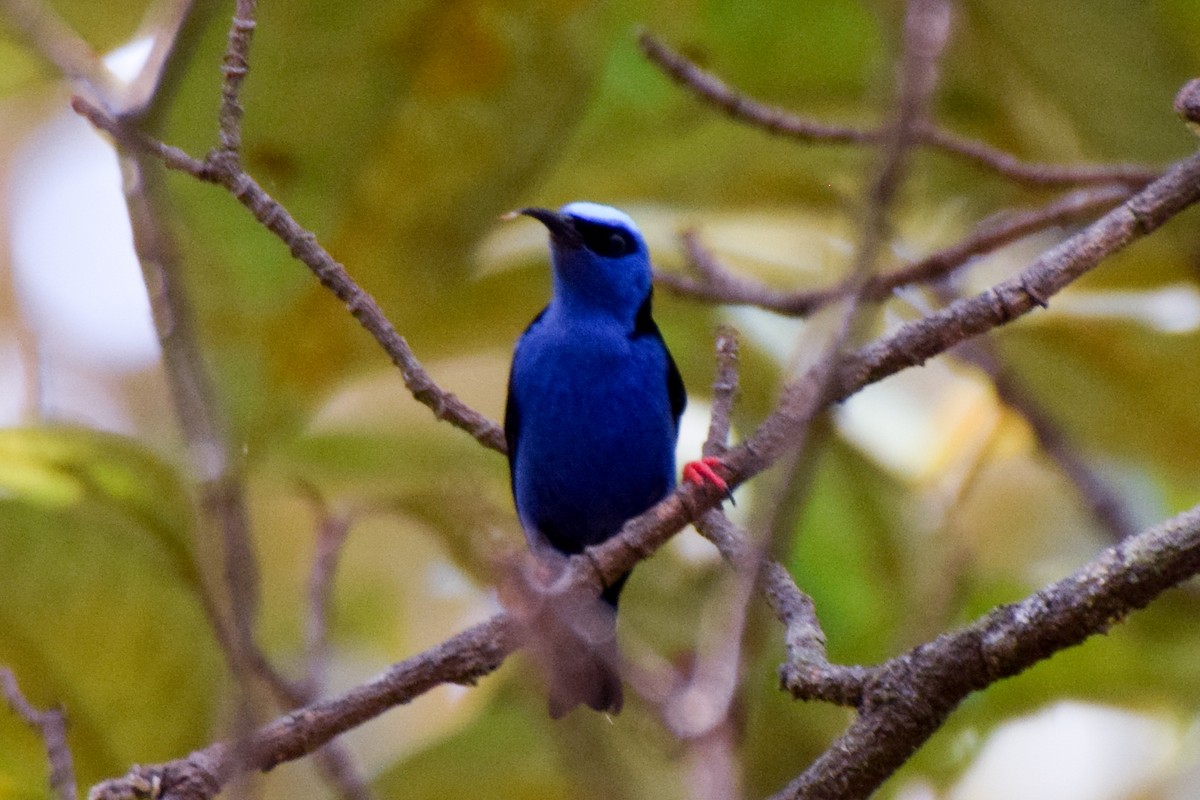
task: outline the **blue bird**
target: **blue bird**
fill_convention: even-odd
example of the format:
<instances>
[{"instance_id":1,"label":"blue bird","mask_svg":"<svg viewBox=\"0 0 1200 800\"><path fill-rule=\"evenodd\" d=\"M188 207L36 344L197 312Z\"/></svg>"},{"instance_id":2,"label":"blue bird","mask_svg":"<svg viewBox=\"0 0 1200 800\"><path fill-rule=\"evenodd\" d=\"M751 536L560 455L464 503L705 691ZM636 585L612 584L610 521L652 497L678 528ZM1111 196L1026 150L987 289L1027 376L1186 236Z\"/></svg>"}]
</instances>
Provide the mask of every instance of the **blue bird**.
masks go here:
<instances>
[{"instance_id":1,"label":"blue bird","mask_svg":"<svg viewBox=\"0 0 1200 800\"><path fill-rule=\"evenodd\" d=\"M574 202L556 211L529 207L516 212L537 219L549 229L553 279L552 299L525 331L516 345L509 380L505 428L515 506L532 552L539 556L572 555L615 536L625 522L663 499L675 486L675 447L686 396L682 378L651 315L652 285L651 264L645 241L632 219L620 210L594 203ZM615 609L627 574L602 593L607 622L581 624L589 630L550 647L550 712L556 719L581 702L599 711L618 712L624 700L616 668ZM714 458L691 463L684 476L695 482L707 480L725 490L724 481L713 472Z\"/></svg>"}]
</instances>

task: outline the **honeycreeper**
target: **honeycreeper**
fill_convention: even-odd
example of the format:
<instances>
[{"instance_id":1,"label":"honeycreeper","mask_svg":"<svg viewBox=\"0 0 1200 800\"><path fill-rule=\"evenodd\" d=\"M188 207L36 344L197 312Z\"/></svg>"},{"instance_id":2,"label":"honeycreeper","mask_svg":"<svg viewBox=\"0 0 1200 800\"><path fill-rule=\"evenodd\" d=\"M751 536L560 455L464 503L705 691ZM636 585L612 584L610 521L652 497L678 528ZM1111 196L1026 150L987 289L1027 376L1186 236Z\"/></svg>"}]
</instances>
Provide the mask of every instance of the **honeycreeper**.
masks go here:
<instances>
[{"instance_id":1,"label":"honeycreeper","mask_svg":"<svg viewBox=\"0 0 1200 800\"><path fill-rule=\"evenodd\" d=\"M675 447L686 396L680 373L651 314L652 286L651 262L644 238L631 218L615 208L588 202L572 202L557 211L528 207L515 212L539 220L549 231L552 272L552 298L519 338L512 362L504 424L515 506L531 550L539 556L575 555L616 535L624 523L664 498L675 487ZM616 667L615 611L626 574L602 593L602 623L584 622L549 647L550 713L556 719L580 703L599 711L619 712L624 699ZM725 490L725 483L712 469L715 458L690 463L684 477L695 482L707 480Z\"/></svg>"}]
</instances>

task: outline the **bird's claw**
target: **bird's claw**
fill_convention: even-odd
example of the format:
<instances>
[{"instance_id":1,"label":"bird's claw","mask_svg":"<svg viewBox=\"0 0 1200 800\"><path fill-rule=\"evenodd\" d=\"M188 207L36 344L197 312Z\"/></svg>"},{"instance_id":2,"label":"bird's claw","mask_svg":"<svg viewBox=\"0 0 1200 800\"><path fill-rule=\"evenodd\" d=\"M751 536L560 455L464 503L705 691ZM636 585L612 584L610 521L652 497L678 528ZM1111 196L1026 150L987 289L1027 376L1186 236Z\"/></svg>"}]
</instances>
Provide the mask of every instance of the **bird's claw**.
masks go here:
<instances>
[{"instance_id":1,"label":"bird's claw","mask_svg":"<svg viewBox=\"0 0 1200 800\"><path fill-rule=\"evenodd\" d=\"M717 473L715 468L724 466L722 461L718 457L708 456L694 461L688 462L684 467L682 472L684 480L698 486L711 485L721 490L730 501L734 502L732 491L727 482Z\"/></svg>"}]
</instances>

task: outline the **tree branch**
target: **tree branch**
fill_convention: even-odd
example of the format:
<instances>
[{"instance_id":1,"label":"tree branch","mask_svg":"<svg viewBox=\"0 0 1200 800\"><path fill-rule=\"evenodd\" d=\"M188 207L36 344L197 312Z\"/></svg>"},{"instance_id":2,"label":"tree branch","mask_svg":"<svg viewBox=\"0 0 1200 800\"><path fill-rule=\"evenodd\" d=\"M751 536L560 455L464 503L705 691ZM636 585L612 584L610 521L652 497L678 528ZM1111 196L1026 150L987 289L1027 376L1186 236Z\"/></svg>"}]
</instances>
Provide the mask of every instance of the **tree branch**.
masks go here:
<instances>
[{"instance_id":1,"label":"tree branch","mask_svg":"<svg viewBox=\"0 0 1200 800\"><path fill-rule=\"evenodd\" d=\"M713 384L712 406L709 430L701 451L704 456L720 456L725 450L728 442L732 424L731 420L733 407L739 390L739 346L738 333L732 326L722 325L717 330L715 350L717 369Z\"/></svg>"},{"instance_id":2,"label":"tree branch","mask_svg":"<svg viewBox=\"0 0 1200 800\"><path fill-rule=\"evenodd\" d=\"M984 220L967 236L958 242L920 259L905 267L869 277L862 291L863 299L876 302L886 300L896 288L943 279L971 261L1037 232L1091 218L1129 198L1134 190L1118 184L1074 191L1038 208L1005 211ZM789 316L807 316L848 294L848 282L821 290L779 291L734 273L722 265L711 251L704 247L695 231L686 231L682 238L685 254L700 279L673 273L656 273L656 282L668 290L686 297L725 304L751 305Z\"/></svg>"},{"instance_id":3,"label":"tree branch","mask_svg":"<svg viewBox=\"0 0 1200 800\"><path fill-rule=\"evenodd\" d=\"M1132 611L1142 608L1163 592L1200 572L1200 506L1113 546L1068 577L1037 592L1020 602L997 608L971 626L940 637L884 664L866 688L858 719L799 777L772 800L811 800L867 797L937 730L952 710L970 693L1017 674L1041 660L1105 631Z\"/></svg>"},{"instance_id":4,"label":"tree branch","mask_svg":"<svg viewBox=\"0 0 1200 800\"><path fill-rule=\"evenodd\" d=\"M201 603L240 690L239 723L248 730L254 726L252 675L266 683L280 707L286 709L312 700L317 694L287 680L256 645L253 628L259 601L259 578L241 480L235 465L227 426L200 354L191 305L179 279L179 255L172 237L161 221L165 201L151 155L118 142L117 154L127 179L123 185L136 253L144 275L151 311L163 356L164 368L192 467L198 479L202 517L220 536L231 623L203 581L198 587ZM162 76L170 58L178 56L175 45L190 9L186 0L161 7L149 32L155 37L151 55L140 75L128 86L115 79L77 35L44 4L5 0L0 7L43 55L116 116L139 117L153 104L164 104ZM246 71L250 32L254 26L254 3L241 1L234 16L224 70L221 139L224 149L235 153L240 139L241 110L237 98ZM343 748L331 746L318 753L317 763L344 797L365 800L369 795Z\"/></svg>"},{"instance_id":5,"label":"tree branch","mask_svg":"<svg viewBox=\"0 0 1200 800\"><path fill-rule=\"evenodd\" d=\"M228 431L200 352L191 304L179 278L179 255L172 236L161 220L165 201L154 158L118 143L117 154L125 180L122 187L131 227L134 249L141 269L171 397L187 449L189 464L199 484L199 503L205 525L218 535L222 548L230 623L219 601L203 580L198 583L199 599L246 704L253 695L247 683L252 672L277 690L283 682L253 642L253 623L258 603L257 560L250 542L248 515ZM152 54L132 84L117 80L83 41L48 5L20 0L3 0L1 8L34 48L112 114L132 116L143 113L150 104L163 101L161 77L171 56L188 11L177 4L153 29Z\"/></svg>"},{"instance_id":6,"label":"tree branch","mask_svg":"<svg viewBox=\"0 0 1200 800\"><path fill-rule=\"evenodd\" d=\"M1150 233L1200 198L1200 153L1173 165L1163 176L1094 223L1043 254L1019 274L971 298L960 300L925 318L904 325L894 333L863 348L843 361L829 400L843 399L862 387L908 366L916 365L962 341L1012 321L1038 307L1046 307L1051 297L1113 254Z\"/></svg>"},{"instance_id":7,"label":"tree branch","mask_svg":"<svg viewBox=\"0 0 1200 800\"><path fill-rule=\"evenodd\" d=\"M1042 449L1075 487L1081 499L1096 522L1100 524L1111 541L1119 541L1137 531L1129 509L1115 490L1104 481L1070 442L1066 434L1046 410L1025 389L1018 378L1005 365L986 340L977 340L958 349L956 355L984 371L992 381L998 398L1026 421Z\"/></svg>"},{"instance_id":8,"label":"tree branch","mask_svg":"<svg viewBox=\"0 0 1200 800\"><path fill-rule=\"evenodd\" d=\"M175 761L155 767L136 766L125 777L100 783L89 792L89 800L131 800L148 796L139 787L151 785L159 787L157 797L179 800L208 800L236 775L251 770L268 770L281 763L307 755L345 731L355 727L393 707L408 702L435 687L449 683L472 685L481 677L493 671L517 645L516 635L505 614L500 614L453 637L428 651L392 666L387 672L339 697L313 704L285 715L237 743L218 742Z\"/></svg>"},{"instance_id":9,"label":"tree branch","mask_svg":"<svg viewBox=\"0 0 1200 800\"><path fill-rule=\"evenodd\" d=\"M47 4L38 0L0 0L0 10L22 37L32 45L34 52L40 55L83 90L95 95L96 100L104 102L119 95L120 82L90 45L84 40Z\"/></svg>"},{"instance_id":10,"label":"tree branch","mask_svg":"<svg viewBox=\"0 0 1200 800\"><path fill-rule=\"evenodd\" d=\"M201 180L223 186L266 228L288 245L293 256L305 264L325 287L341 300L359 323L379 344L399 369L407 387L414 398L431 409L436 417L464 430L486 447L504 453L506 447L502 430L495 424L437 385L414 355L406 340L395 330L376 301L351 278L344 268L318 243L314 234L300 226L288 212L235 163L231 164L227 158L214 161L195 159L183 151L125 126L123 122L81 97L74 97L71 107L123 144L161 159L168 168L185 172Z\"/></svg>"},{"instance_id":11,"label":"tree branch","mask_svg":"<svg viewBox=\"0 0 1200 800\"><path fill-rule=\"evenodd\" d=\"M329 656L329 623L332 612L334 579L352 523L352 517L349 513L331 511L316 493L312 491L313 504L317 517L317 533L313 560L308 579L305 631L306 694L316 697L326 682Z\"/></svg>"},{"instance_id":12,"label":"tree branch","mask_svg":"<svg viewBox=\"0 0 1200 800\"><path fill-rule=\"evenodd\" d=\"M304 659L305 677L303 683L296 687L293 706L305 705L322 696L326 689L329 660L329 626L332 613L334 580L353 520L352 513L331 511L316 490L308 492L316 514L317 531L315 549L307 586ZM331 741L315 753L317 765L331 785L347 800L371 800L373 795L354 763L349 749L340 743Z\"/></svg>"},{"instance_id":13,"label":"tree branch","mask_svg":"<svg viewBox=\"0 0 1200 800\"><path fill-rule=\"evenodd\" d=\"M222 102L218 113L219 143L218 150L220 157L232 159L235 164L240 160L241 128L244 111L240 104L240 95L242 84L249 71L249 50L255 26L256 0L237 0L230 28L227 46L222 62Z\"/></svg>"},{"instance_id":14,"label":"tree branch","mask_svg":"<svg viewBox=\"0 0 1200 800\"><path fill-rule=\"evenodd\" d=\"M739 574L756 576L756 586L783 627L787 659L780 669L781 685L799 699L819 700L845 706L858 705L865 684L872 674L870 668L833 665L827 659L825 635L821 627L811 598L801 592L786 569L776 561L763 558L762 552L719 508L704 512L695 522L696 528L713 543Z\"/></svg>"},{"instance_id":15,"label":"tree branch","mask_svg":"<svg viewBox=\"0 0 1200 800\"><path fill-rule=\"evenodd\" d=\"M797 115L778 107L762 103L731 87L714 74L705 70L649 33L644 32L639 35L639 43L645 56L667 75L703 101L718 108L732 118L774 134L785 136L808 143L847 144L861 145L878 143L889 135L886 129L864 130L848 126L833 125ZM920 143L974 163L1014 182L1041 187L1070 186L1119 183L1141 188L1159 174L1150 167L1129 164L1065 166L1025 162L1005 152L943 130L929 122L923 122L915 132Z\"/></svg>"},{"instance_id":16,"label":"tree branch","mask_svg":"<svg viewBox=\"0 0 1200 800\"><path fill-rule=\"evenodd\" d=\"M58 800L77 800L78 794L71 752L66 739L66 719L60 707L42 711L37 710L23 695L11 670L6 667L0 667L0 692L11 709L29 726L38 731L43 741L50 767L50 785Z\"/></svg>"},{"instance_id":17,"label":"tree branch","mask_svg":"<svg viewBox=\"0 0 1200 800\"><path fill-rule=\"evenodd\" d=\"M867 185L860 235L851 275L847 283L849 295L839 328L816 365L804 378L814 398L826 392L844 344L848 341L857 315L862 290L872 275L887 233L889 212L903 182L916 129L925 117L937 85L938 67L951 28L951 6L947 0L911 0L906 7L902 54L896 71L898 78L892 121L887 128L889 136L881 142L879 160ZM740 541L746 551L739 554L742 568L736 571L734 622L729 628L741 639L751 594L769 568L779 598L788 600L788 634L796 634L802 625L805 645L812 645L820 635L819 646L804 651L809 666L817 666L823 678L834 672L824 657L823 638L810 600L806 598L808 615L801 614L802 596L792 584L792 594L778 580L782 568L764 556L777 550L776 536L792 527L785 522L794 503L789 502L789 491L783 491L773 503L761 542L753 543L717 511L709 511L697 523L709 536L720 536L727 548L732 541ZM788 453L783 458L784 487L795 486L794 476L803 463L809 428L807 423L794 432ZM814 406L808 417L810 421L817 410Z\"/></svg>"},{"instance_id":18,"label":"tree branch","mask_svg":"<svg viewBox=\"0 0 1200 800\"><path fill-rule=\"evenodd\" d=\"M1200 135L1200 78L1191 80L1183 86L1177 94L1174 103L1174 108L1177 114L1196 132Z\"/></svg>"}]
</instances>

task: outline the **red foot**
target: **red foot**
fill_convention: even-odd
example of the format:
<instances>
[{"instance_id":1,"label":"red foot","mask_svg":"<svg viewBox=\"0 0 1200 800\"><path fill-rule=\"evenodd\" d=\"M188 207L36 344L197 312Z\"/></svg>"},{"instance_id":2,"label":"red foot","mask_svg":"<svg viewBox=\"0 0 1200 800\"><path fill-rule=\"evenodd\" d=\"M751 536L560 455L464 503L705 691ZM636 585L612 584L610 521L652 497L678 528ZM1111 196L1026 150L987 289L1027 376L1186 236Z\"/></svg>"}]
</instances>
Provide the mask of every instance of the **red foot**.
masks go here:
<instances>
[{"instance_id":1,"label":"red foot","mask_svg":"<svg viewBox=\"0 0 1200 800\"><path fill-rule=\"evenodd\" d=\"M715 471L714 467L723 467L721 460L716 457L704 457L698 460L689 462L684 466L682 474L685 481L700 486L707 484L714 486L722 491L732 501L732 493L726 481Z\"/></svg>"}]
</instances>

